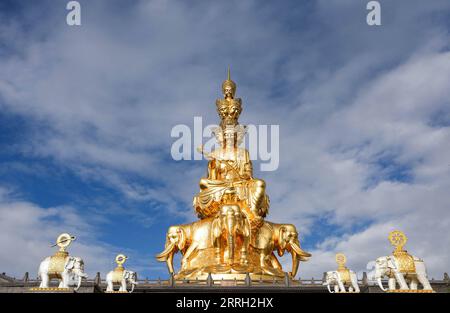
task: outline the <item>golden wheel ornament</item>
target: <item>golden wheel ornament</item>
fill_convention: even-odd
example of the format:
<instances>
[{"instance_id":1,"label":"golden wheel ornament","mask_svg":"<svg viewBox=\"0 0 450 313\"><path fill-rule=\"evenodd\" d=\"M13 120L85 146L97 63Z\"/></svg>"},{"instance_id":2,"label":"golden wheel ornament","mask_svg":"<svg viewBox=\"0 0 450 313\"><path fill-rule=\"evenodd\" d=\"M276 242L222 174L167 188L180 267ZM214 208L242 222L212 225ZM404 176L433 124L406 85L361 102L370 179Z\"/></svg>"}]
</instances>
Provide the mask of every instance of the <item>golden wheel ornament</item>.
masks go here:
<instances>
[{"instance_id":1,"label":"golden wheel ornament","mask_svg":"<svg viewBox=\"0 0 450 313\"><path fill-rule=\"evenodd\" d=\"M397 230L393 230L395 231L391 231L388 238L391 243L396 249L397 250L402 250L408 239L406 235L401 231Z\"/></svg>"},{"instance_id":2,"label":"golden wheel ornament","mask_svg":"<svg viewBox=\"0 0 450 313\"><path fill-rule=\"evenodd\" d=\"M117 266L122 267L126 260L127 260L127 256L126 256L123 254L118 254L115 259L115 262L119 265Z\"/></svg>"},{"instance_id":3,"label":"golden wheel ornament","mask_svg":"<svg viewBox=\"0 0 450 313\"><path fill-rule=\"evenodd\" d=\"M346 256L342 253L337 253L335 257L336 262L340 267L345 265L346 261L347 261Z\"/></svg>"},{"instance_id":4,"label":"golden wheel ornament","mask_svg":"<svg viewBox=\"0 0 450 313\"><path fill-rule=\"evenodd\" d=\"M60 251L65 251L67 247L71 244L72 241L76 239L76 237L71 235L67 233L61 233L57 238L56 243L52 246L58 246L60 249Z\"/></svg>"}]
</instances>

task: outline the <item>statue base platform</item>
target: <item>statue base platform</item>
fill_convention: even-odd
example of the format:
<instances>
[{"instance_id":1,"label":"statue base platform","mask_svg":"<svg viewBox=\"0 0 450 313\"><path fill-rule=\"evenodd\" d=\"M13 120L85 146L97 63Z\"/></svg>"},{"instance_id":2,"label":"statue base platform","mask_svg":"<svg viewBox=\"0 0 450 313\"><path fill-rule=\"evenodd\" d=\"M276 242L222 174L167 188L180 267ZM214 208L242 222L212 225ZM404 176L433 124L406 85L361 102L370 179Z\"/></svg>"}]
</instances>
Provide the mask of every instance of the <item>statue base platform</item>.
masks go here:
<instances>
[{"instance_id":1,"label":"statue base platform","mask_svg":"<svg viewBox=\"0 0 450 313\"><path fill-rule=\"evenodd\" d=\"M245 273L211 273L212 279L215 281L235 281L233 280L240 281L245 281L247 274ZM260 280L265 281L282 281L284 278L284 276L274 276L265 274L261 274L249 273L249 275L252 281L252 283L256 283ZM208 277L208 273L203 273L205 274L200 275L198 279L201 280L206 280Z\"/></svg>"},{"instance_id":2,"label":"statue base platform","mask_svg":"<svg viewBox=\"0 0 450 313\"><path fill-rule=\"evenodd\" d=\"M29 292L36 293L74 293L74 290L71 288L64 288L54 287L42 288L38 287L34 287L29 289Z\"/></svg>"},{"instance_id":3,"label":"statue base platform","mask_svg":"<svg viewBox=\"0 0 450 313\"><path fill-rule=\"evenodd\" d=\"M402 289L398 289L396 290L388 290L387 293L435 293L435 291L433 290L422 290L424 289L417 290L413 290L405 289L407 290Z\"/></svg>"},{"instance_id":4,"label":"statue base platform","mask_svg":"<svg viewBox=\"0 0 450 313\"><path fill-rule=\"evenodd\" d=\"M130 293L127 291L105 291L105 293Z\"/></svg>"},{"instance_id":5,"label":"statue base platform","mask_svg":"<svg viewBox=\"0 0 450 313\"><path fill-rule=\"evenodd\" d=\"M195 279L202 280L206 280L211 272L212 279L216 281L219 280L245 280L248 273L252 281L263 280L281 280L285 278L286 273L280 270L272 269L265 269L259 268L256 270L252 267L243 266L242 269L240 265L232 266L213 266L192 270L187 270L181 271L173 277L176 279L186 279L191 280Z\"/></svg>"},{"instance_id":6,"label":"statue base platform","mask_svg":"<svg viewBox=\"0 0 450 313\"><path fill-rule=\"evenodd\" d=\"M214 280L221 280L222 278L225 280L245 280L247 273L249 273L250 277L257 280L261 277L271 280L275 277L275 279L283 279L286 274L281 269L275 268L269 265L262 267L259 261L259 254L250 249L247 258L249 263L242 264L237 255L233 263L217 262L213 248L206 248L208 249L199 250L194 261L188 264L177 273L174 277L176 279L183 279L192 280L197 279L202 280L206 280L210 272Z\"/></svg>"}]
</instances>

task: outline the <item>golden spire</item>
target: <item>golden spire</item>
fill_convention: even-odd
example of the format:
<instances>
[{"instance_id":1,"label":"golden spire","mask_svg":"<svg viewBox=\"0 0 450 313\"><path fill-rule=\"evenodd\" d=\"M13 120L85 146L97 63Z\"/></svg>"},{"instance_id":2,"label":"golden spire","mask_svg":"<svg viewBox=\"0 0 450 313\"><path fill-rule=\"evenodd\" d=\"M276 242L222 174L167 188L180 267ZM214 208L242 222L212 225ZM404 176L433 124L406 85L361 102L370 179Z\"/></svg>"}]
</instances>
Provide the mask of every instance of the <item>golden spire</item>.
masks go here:
<instances>
[{"instance_id":1,"label":"golden spire","mask_svg":"<svg viewBox=\"0 0 450 313\"><path fill-rule=\"evenodd\" d=\"M225 98L232 99L234 98L236 90L236 84L232 79L231 81L230 67L228 67L227 74L227 78L222 84L222 92Z\"/></svg>"}]
</instances>

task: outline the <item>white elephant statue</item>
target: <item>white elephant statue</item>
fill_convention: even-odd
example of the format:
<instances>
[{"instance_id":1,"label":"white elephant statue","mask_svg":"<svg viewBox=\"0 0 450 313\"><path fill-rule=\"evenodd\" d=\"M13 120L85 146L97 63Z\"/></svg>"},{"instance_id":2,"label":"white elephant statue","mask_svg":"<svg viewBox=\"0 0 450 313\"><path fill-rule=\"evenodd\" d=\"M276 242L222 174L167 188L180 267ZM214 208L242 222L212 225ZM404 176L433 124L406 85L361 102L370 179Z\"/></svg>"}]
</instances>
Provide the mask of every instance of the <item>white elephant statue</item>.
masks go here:
<instances>
[{"instance_id":1,"label":"white elephant statue","mask_svg":"<svg viewBox=\"0 0 450 313\"><path fill-rule=\"evenodd\" d=\"M400 290L418 290L419 283L421 284L424 290L432 291L432 288L427 277L426 269L424 261L414 256L412 256L415 268L415 272L409 272L405 273L400 270L400 265L394 255L379 257L375 262L375 278L377 281L380 288L384 291L390 291L397 290L397 284ZM388 277L388 289L384 288L382 281L383 277Z\"/></svg>"},{"instance_id":2,"label":"white elephant statue","mask_svg":"<svg viewBox=\"0 0 450 313\"><path fill-rule=\"evenodd\" d=\"M113 288L114 283L120 283L119 293L120 292L128 292L127 287L128 283L131 284L131 288L130 292L131 294L134 290L136 284L137 285L138 284L137 280L137 276L136 272L131 271L127 270L119 271L115 271L113 270L108 273L106 277L107 287L106 291L109 292L113 292L114 290L114 286Z\"/></svg>"},{"instance_id":3,"label":"white elephant statue","mask_svg":"<svg viewBox=\"0 0 450 313\"><path fill-rule=\"evenodd\" d=\"M330 293L340 293L348 292L359 293L360 289L359 287L356 273L354 271L348 270L348 277L344 277L339 271L330 271L326 272L325 281L322 285L326 285ZM344 287L348 284L348 290Z\"/></svg>"},{"instance_id":4,"label":"white elephant statue","mask_svg":"<svg viewBox=\"0 0 450 313\"><path fill-rule=\"evenodd\" d=\"M49 283L51 279L55 278L60 280L58 288L69 288L74 280L78 282L74 290L79 290L81 283L81 279L89 277L84 271L84 263L82 259L78 257L66 256L68 257L63 258L61 264L55 264L55 260L51 261L53 257L49 256L43 260L40 264L39 268L38 275L41 278L41 282L39 288L49 288Z\"/></svg>"}]
</instances>

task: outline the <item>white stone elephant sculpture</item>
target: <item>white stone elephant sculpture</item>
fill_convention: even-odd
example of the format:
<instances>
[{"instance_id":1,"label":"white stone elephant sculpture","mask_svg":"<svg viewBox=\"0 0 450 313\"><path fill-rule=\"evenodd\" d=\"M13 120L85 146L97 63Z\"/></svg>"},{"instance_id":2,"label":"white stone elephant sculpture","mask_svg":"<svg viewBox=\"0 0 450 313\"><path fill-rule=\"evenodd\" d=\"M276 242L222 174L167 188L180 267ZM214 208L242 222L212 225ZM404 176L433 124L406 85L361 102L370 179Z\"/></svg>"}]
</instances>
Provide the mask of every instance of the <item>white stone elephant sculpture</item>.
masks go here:
<instances>
[{"instance_id":1,"label":"white stone elephant sculpture","mask_svg":"<svg viewBox=\"0 0 450 313\"><path fill-rule=\"evenodd\" d=\"M60 279L59 288L69 288L74 280L78 282L77 283L75 290L78 290L81 284L82 278L87 278L88 276L84 271L84 263L82 259L78 257L67 256L63 267L61 271L57 273L49 273L50 265L52 257L48 257L43 260L40 264L39 268L38 275L41 279L40 288L49 288L49 283L52 278Z\"/></svg>"},{"instance_id":2,"label":"white stone elephant sculpture","mask_svg":"<svg viewBox=\"0 0 450 313\"><path fill-rule=\"evenodd\" d=\"M385 256L378 258L375 262L375 278L383 291L389 291L396 290L397 283L401 290L417 290L419 283L422 285L424 290L432 290L432 288L427 277L426 269L424 261L414 256L413 257L415 268L415 273L403 273L398 269L400 268L395 256L389 255L391 256ZM388 276L388 289L384 288L381 279Z\"/></svg>"},{"instance_id":3,"label":"white stone elephant sculpture","mask_svg":"<svg viewBox=\"0 0 450 313\"><path fill-rule=\"evenodd\" d=\"M349 275L350 281L348 282L343 280L340 271L330 271L326 272L324 285L326 285L330 293L349 292L359 293L360 289L359 287L356 272L349 270ZM348 290L344 287L348 284Z\"/></svg>"},{"instance_id":4,"label":"white stone elephant sculpture","mask_svg":"<svg viewBox=\"0 0 450 313\"><path fill-rule=\"evenodd\" d=\"M131 284L131 288L130 292L131 294L134 290L136 284L137 285L138 284L137 280L137 276L136 272L131 271L127 270L123 270L122 273L118 273L115 271L111 271L107 274L106 278L107 286L106 292L110 292L114 291L114 286L113 288L114 283L120 283L119 293L120 292L127 292L127 287L128 283ZM122 274L121 277L116 277L117 274Z\"/></svg>"}]
</instances>

